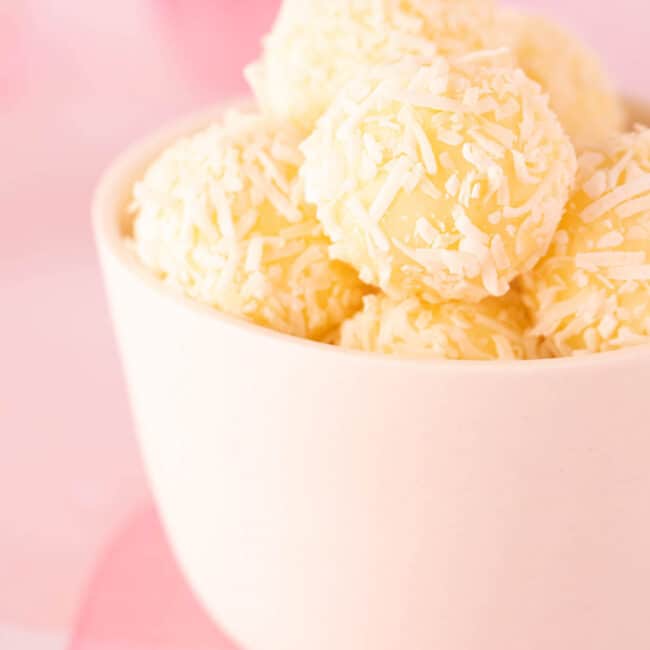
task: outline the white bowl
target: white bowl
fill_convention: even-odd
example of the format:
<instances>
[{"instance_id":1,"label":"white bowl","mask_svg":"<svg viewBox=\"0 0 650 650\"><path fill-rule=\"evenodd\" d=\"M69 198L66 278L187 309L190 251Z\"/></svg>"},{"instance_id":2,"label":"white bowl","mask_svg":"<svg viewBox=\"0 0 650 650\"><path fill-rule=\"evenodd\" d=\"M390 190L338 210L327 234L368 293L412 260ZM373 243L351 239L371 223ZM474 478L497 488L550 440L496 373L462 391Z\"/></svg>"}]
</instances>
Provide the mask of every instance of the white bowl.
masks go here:
<instances>
[{"instance_id":1,"label":"white bowl","mask_svg":"<svg viewBox=\"0 0 650 650\"><path fill-rule=\"evenodd\" d=\"M176 294L139 266L123 241L129 225L125 208L133 183L156 153L176 136L205 124L218 110L184 122L131 149L112 166L99 187L94 206L95 229L139 435L155 496L180 564L208 611L246 650L648 650L650 646L650 399L650 347L585 358L503 363L402 360L345 351L284 336L233 319Z\"/></svg>"}]
</instances>

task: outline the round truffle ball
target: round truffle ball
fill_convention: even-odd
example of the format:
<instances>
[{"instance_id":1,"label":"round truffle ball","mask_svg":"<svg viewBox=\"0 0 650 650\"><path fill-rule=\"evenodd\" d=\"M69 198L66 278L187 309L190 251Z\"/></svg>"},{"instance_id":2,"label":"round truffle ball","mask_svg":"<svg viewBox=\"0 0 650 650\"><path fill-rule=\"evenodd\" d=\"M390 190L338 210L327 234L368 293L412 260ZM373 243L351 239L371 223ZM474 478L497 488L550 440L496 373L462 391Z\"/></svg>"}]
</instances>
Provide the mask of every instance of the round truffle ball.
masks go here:
<instances>
[{"instance_id":1,"label":"round truffle ball","mask_svg":"<svg viewBox=\"0 0 650 650\"><path fill-rule=\"evenodd\" d=\"M222 122L174 144L155 161L134 189L133 247L142 262L191 297L229 313L288 334L316 339L323 336L360 308L363 289L356 273L343 263L330 260L328 254L329 243L311 207L304 202L298 170L303 158L298 148L302 135L292 127L257 115L232 112Z\"/></svg>"},{"instance_id":2,"label":"round truffle ball","mask_svg":"<svg viewBox=\"0 0 650 650\"><path fill-rule=\"evenodd\" d=\"M580 158L577 188L570 201L549 253L535 269L523 278L524 297L533 315L534 325L533 333L547 338L556 355L567 356L578 353L607 351L650 341L650 130L641 129L635 132L617 136L598 148L583 153Z\"/></svg>"},{"instance_id":3,"label":"round truffle ball","mask_svg":"<svg viewBox=\"0 0 650 650\"><path fill-rule=\"evenodd\" d=\"M560 219L574 178L576 163L574 148L548 105L547 96L521 70L495 63L491 53L479 52L451 61L440 57L424 67L413 61L373 68L363 77L348 84L302 146L306 158L301 171L307 199L318 206L318 216L333 242L332 255L356 267L363 281L378 286L393 298L415 296L432 303L450 300L477 302L486 297L506 295L512 280L533 267L547 250Z\"/></svg>"},{"instance_id":4,"label":"round truffle ball","mask_svg":"<svg viewBox=\"0 0 650 650\"><path fill-rule=\"evenodd\" d=\"M529 323L526 311L520 298L514 291L501 298L489 298L479 303L465 303L453 302L436 305L430 305L413 298L402 300L394 300L384 296L366 296L363 310L342 325L337 343L346 348L409 357L478 360L505 360L537 358L539 352L537 342L526 334Z\"/></svg>"},{"instance_id":5,"label":"round truffle ball","mask_svg":"<svg viewBox=\"0 0 650 650\"><path fill-rule=\"evenodd\" d=\"M550 95L550 103L567 132L578 145L594 145L622 130L625 122L625 110L603 65L597 55L574 35L553 22L537 16L510 10L503 10L498 13L500 43L511 48L517 62L530 78L538 82Z\"/></svg>"},{"instance_id":6,"label":"round truffle ball","mask_svg":"<svg viewBox=\"0 0 650 650\"><path fill-rule=\"evenodd\" d=\"M496 28L492 0L285 0L273 29L266 38L261 59L247 68L246 75L260 103L267 112L294 120L309 129L329 105L343 85L370 64L394 62L406 56L419 56L429 58L436 54L457 54L487 47L494 39Z\"/></svg>"}]
</instances>

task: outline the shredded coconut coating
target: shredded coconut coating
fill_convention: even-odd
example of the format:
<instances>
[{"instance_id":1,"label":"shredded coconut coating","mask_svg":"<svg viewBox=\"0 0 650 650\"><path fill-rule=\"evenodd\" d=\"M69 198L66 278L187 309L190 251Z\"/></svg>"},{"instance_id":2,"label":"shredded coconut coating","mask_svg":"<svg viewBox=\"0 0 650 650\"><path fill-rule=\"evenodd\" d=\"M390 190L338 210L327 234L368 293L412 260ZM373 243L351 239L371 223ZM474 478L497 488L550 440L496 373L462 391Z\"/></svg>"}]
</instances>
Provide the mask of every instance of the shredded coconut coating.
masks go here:
<instances>
[{"instance_id":1,"label":"shredded coconut coating","mask_svg":"<svg viewBox=\"0 0 650 650\"><path fill-rule=\"evenodd\" d=\"M371 295L364 299L364 309L342 325L337 344L346 348L408 357L475 360L516 360L538 358L543 352L539 346L539 341L526 334L529 322L526 310L520 298L514 291L501 298L489 298L477 304L453 302L436 305L425 304L416 298L394 300L384 296Z\"/></svg>"},{"instance_id":2,"label":"shredded coconut coating","mask_svg":"<svg viewBox=\"0 0 650 650\"><path fill-rule=\"evenodd\" d=\"M625 112L621 101L607 72L598 56L576 36L558 25L544 18L511 10L504 9L498 12L499 38L498 44L511 47L517 62L531 79L536 81L549 93L551 106L556 112L565 129L578 146L593 146L621 131L625 124Z\"/></svg>"},{"instance_id":3,"label":"shredded coconut coating","mask_svg":"<svg viewBox=\"0 0 650 650\"><path fill-rule=\"evenodd\" d=\"M298 171L302 158L298 147L302 134L291 127L257 115L232 112L223 122L174 144L155 161L135 188L133 208L136 214L133 226L134 249L143 263L191 297L229 313L288 334L317 339L339 326L342 321L361 307L363 288L355 272L344 264L329 259L327 240L312 208L305 203Z\"/></svg>"},{"instance_id":4,"label":"shredded coconut coating","mask_svg":"<svg viewBox=\"0 0 650 650\"><path fill-rule=\"evenodd\" d=\"M318 206L318 215L333 243L331 255L356 267L363 281L377 286L396 299L417 296L430 303L452 300L477 302L489 296L505 296L513 279L532 268L547 250L563 212L576 170L575 151L538 85L527 78L522 71L501 63L499 54L478 51L454 61L438 58L425 67L412 60L398 64L373 68L363 77L348 84L302 147L306 157L301 171L307 199Z\"/></svg>"},{"instance_id":5,"label":"shredded coconut coating","mask_svg":"<svg viewBox=\"0 0 650 650\"><path fill-rule=\"evenodd\" d=\"M576 190L570 201L550 251L534 271L522 278L524 297L534 319L533 334L547 337L554 353L559 356L609 351L650 341L650 130L640 128L634 132L618 136L596 149L586 151L580 155Z\"/></svg>"},{"instance_id":6,"label":"shredded coconut coating","mask_svg":"<svg viewBox=\"0 0 650 650\"><path fill-rule=\"evenodd\" d=\"M399 61L405 56L419 56L429 59L436 54L452 55L484 48L494 40L497 27L492 0L285 0L275 25L264 41L263 56L246 69L246 75L260 103L266 111L281 117L292 119L310 129L345 83L356 76L368 65Z\"/></svg>"}]
</instances>

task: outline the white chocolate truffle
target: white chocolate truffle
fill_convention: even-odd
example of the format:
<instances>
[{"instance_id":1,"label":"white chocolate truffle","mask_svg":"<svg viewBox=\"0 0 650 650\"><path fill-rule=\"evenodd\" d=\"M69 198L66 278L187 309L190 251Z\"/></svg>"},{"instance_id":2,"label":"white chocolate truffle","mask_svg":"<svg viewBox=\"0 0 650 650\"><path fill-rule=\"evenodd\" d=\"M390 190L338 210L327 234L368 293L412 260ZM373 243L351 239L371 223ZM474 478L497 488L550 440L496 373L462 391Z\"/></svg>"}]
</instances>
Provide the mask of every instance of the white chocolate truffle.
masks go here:
<instances>
[{"instance_id":1,"label":"white chocolate truffle","mask_svg":"<svg viewBox=\"0 0 650 650\"><path fill-rule=\"evenodd\" d=\"M257 115L232 112L221 123L173 145L155 161L135 188L133 236L135 251L143 263L191 297L229 313L288 334L316 339L327 334L361 306L362 286L355 272L344 264L329 259L327 240L312 208L304 202L298 171L302 158L298 146L302 135L293 128Z\"/></svg>"},{"instance_id":2,"label":"white chocolate truffle","mask_svg":"<svg viewBox=\"0 0 650 650\"><path fill-rule=\"evenodd\" d=\"M369 296L364 299L364 309L342 325L338 344L346 348L408 357L477 360L506 360L536 358L538 352L536 341L525 334L529 324L527 313L520 298L514 291L501 298L489 298L477 304L453 302L436 305L430 305L413 298L397 301L384 296Z\"/></svg>"},{"instance_id":3,"label":"white chocolate truffle","mask_svg":"<svg viewBox=\"0 0 650 650\"><path fill-rule=\"evenodd\" d=\"M456 54L484 48L493 40L496 27L492 0L285 0L275 25L264 41L264 50L261 59L247 68L246 75L260 103L266 111L284 118L290 118L310 129L345 83L356 76L368 65L398 61L405 56L420 56L428 59L436 54Z\"/></svg>"},{"instance_id":4,"label":"white chocolate truffle","mask_svg":"<svg viewBox=\"0 0 650 650\"><path fill-rule=\"evenodd\" d=\"M418 296L431 303L453 300L472 302L507 293L512 280L535 265L548 248L562 214L574 177L576 165L575 151L538 85L527 78L521 70L496 63L493 53L476 52L451 62L440 57L424 67L413 61L368 70L366 76L347 85L302 148L306 155L302 170L307 200L318 206L318 216L334 243L330 254L356 267L363 281L378 286L393 298Z\"/></svg>"},{"instance_id":5,"label":"white chocolate truffle","mask_svg":"<svg viewBox=\"0 0 650 650\"><path fill-rule=\"evenodd\" d=\"M567 132L577 145L595 145L623 129L625 121L625 110L603 65L597 55L574 35L547 19L511 10L504 10L498 13L500 39L499 44L509 46L513 51L516 60L530 78L538 82L550 95L550 103Z\"/></svg>"},{"instance_id":6,"label":"white chocolate truffle","mask_svg":"<svg viewBox=\"0 0 650 650\"><path fill-rule=\"evenodd\" d=\"M547 338L555 354L565 356L577 353L608 351L650 341L650 130L640 129L636 132L617 136L597 149L584 152L580 157L576 191L570 201L549 253L535 269L524 277L522 282L525 300L533 315L534 325L533 333Z\"/></svg>"}]
</instances>

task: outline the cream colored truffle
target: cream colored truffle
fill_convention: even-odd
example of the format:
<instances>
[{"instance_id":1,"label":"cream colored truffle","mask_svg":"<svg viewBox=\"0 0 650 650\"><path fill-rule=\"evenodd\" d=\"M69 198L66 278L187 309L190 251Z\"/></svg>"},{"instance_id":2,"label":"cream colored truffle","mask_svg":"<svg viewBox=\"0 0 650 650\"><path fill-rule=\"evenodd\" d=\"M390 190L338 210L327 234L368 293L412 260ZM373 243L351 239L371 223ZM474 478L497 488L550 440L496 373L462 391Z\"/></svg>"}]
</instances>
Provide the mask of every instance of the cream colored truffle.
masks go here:
<instances>
[{"instance_id":1,"label":"cream colored truffle","mask_svg":"<svg viewBox=\"0 0 650 650\"><path fill-rule=\"evenodd\" d=\"M533 272L525 276L523 283L525 299L534 317L533 333L547 337L556 354L566 356L578 353L607 351L650 341L650 131L645 128L636 132L618 136L599 148L585 152L580 156L577 188L569 204L550 251Z\"/></svg>"},{"instance_id":2,"label":"cream colored truffle","mask_svg":"<svg viewBox=\"0 0 650 650\"><path fill-rule=\"evenodd\" d=\"M302 135L291 127L254 114L230 113L223 122L173 145L154 162L134 191L135 220L133 227L134 248L141 261L189 296L224 311L285 333L316 339L328 333L361 306L362 286L355 272L345 265L328 259L328 242L310 206L305 204L297 171L302 159L298 146Z\"/></svg>"},{"instance_id":3,"label":"cream colored truffle","mask_svg":"<svg viewBox=\"0 0 650 650\"><path fill-rule=\"evenodd\" d=\"M368 65L398 61L405 56L420 56L429 58L435 54L456 54L484 48L493 40L496 26L492 0L285 0L275 25L265 40L262 58L247 69L246 75L259 101L266 111L284 118L292 118L309 129L329 105L342 86Z\"/></svg>"},{"instance_id":4,"label":"cream colored truffle","mask_svg":"<svg viewBox=\"0 0 650 650\"><path fill-rule=\"evenodd\" d=\"M318 206L318 216L333 242L332 255L356 267L362 279L396 298L416 295L428 302L455 300L473 302L507 293L512 280L535 265L548 248L562 214L575 173L575 152L539 87L517 69L496 63L500 58L489 52L476 52L450 62L442 57L423 67L413 61L373 68L363 77L348 84L302 147L306 155L301 174L305 181L306 199Z\"/></svg>"},{"instance_id":5,"label":"cream colored truffle","mask_svg":"<svg viewBox=\"0 0 650 650\"><path fill-rule=\"evenodd\" d=\"M477 360L506 360L534 358L538 355L537 342L525 334L529 324L526 310L515 291L502 298L489 298L477 304L451 302L438 305L430 305L413 298L397 301L384 296L369 296L364 299L364 309L343 324L337 343L346 348L408 357Z\"/></svg>"},{"instance_id":6,"label":"cream colored truffle","mask_svg":"<svg viewBox=\"0 0 650 650\"><path fill-rule=\"evenodd\" d=\"M596 54L575 36L558 25L544 18L509 10L503 10L498 13L500 43L512 48L517 62L530 77L539 83L549 93L551 106L556 112L567 132L578 145L593 145L622 130L625 120L625 114L622 103L603 65Z\"/></svg>"}]
</instances>

